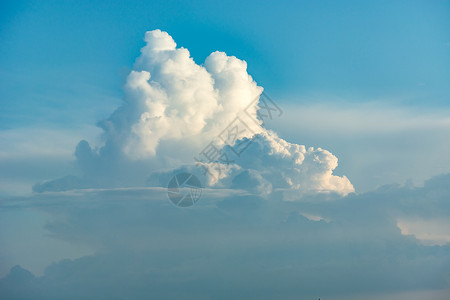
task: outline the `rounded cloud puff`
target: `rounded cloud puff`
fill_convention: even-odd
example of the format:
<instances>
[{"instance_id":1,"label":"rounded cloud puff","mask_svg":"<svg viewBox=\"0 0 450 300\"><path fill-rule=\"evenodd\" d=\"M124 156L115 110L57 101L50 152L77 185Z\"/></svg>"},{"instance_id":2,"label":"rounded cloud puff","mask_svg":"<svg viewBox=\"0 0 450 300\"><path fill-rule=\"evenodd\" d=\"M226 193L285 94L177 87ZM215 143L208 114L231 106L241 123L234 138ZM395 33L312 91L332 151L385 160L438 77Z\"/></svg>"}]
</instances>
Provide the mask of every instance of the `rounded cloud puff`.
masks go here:
<instances>
[{"instance_id":1,"label":"rounded cloud puff","mask_svg":"<svg viewBox=\"0 0 450 300\"><path fill-rule=\"evenodd\" d=\"M284 188L298 190L304 193L311 193L334 192L343 195L354 192L354 188L346 176L340 177L332 174L333 170L338 166L338 159L333 154L326 150L310 147L306 150L305 146L290 143L277 136L274 132L269 131L256 135L253 139L253 143L243 154L239 161L242 168L258 170L265 179L272 183L274 187Z\"/></svg>"}]
</instances>

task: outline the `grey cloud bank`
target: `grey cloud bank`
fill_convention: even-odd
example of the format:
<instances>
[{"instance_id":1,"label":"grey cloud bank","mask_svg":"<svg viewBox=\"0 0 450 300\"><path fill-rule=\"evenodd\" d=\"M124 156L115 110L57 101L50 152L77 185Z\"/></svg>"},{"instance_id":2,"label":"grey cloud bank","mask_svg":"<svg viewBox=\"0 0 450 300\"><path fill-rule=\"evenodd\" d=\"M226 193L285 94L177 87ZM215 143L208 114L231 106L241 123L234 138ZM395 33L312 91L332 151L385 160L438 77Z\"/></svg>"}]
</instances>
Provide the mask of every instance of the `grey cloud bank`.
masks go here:
<instances>
[{"instance_id":1,"label":"grey cloud bank","mask_svg":"<svg viewBox=\"0 0 450 300\"><path fill-rule=\"evenodd\" d=\"M177 298L186 299L304 299L315 297L330 299L361 294L366 295L418 290L436 290L445 297L450 277L450 245L431 246L412 235L403 235L397 224L399 218L450 219L450 174L431 179L423 187L385 186L369 193L348 196L331 201L315 196L304 196L302 201L286 202L275 197L263 198L243 190L206 190L203 198L190 209L176 209L166 200L164 189L124 189L83 191L68 193L36 194L33 198L12 201L2 207L12 209L25 205L37 208L51 215L46 227L52 237L73 243L86 244L96 249L96 254L73 260L64 260L50 265L41 277L35 277L16 266L0 283L5 299L35 299L36 295L48 299L86 299L94 297L100 299L142 299L146 298L169 299ZM303 215L322 217L309 219Z\"/></svg>"}]
</instances>

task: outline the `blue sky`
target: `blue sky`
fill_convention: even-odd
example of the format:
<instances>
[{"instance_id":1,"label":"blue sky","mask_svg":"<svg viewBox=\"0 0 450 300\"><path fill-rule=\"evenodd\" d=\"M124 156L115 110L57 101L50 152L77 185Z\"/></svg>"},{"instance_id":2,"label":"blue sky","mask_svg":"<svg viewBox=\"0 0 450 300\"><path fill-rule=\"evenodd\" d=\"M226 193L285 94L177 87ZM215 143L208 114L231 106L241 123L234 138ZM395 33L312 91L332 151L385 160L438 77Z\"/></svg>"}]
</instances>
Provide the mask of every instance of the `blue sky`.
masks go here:
<instances>
[{"instance_id":1,"label":"blue sky","mask_svg":"<svg viewBox=\"0 0 450 300\"><path fill-rule=\"evenodd\" d=\"M6 298L20 291L23 299L31 299L44 288L47 297L58 299L98 298L139 299L152 295L157 299L279 299L281 294L285 299L447 299L450 292L450 203L450 1L69 1L1 1L0 10L0 245L0 287ZM200 174L193 158L237 116L249 123L242 111L263 89L283 109L283 115L261 125L252 123L239 141L252 140L251 146L223 174L207 164L207 169L219 177ZM199 203L188 209L175 208L168 202L165 186L176 172L196 173L205 186Z\"/></svg>"},{"instance_id":2,"label":"blue sky","mask_svg":"<svg viewBox=\"0 0 450 300\"><path fill-rule=\"evenodd\" d=\"M248 61L250 74L276 98L302 98L306 101L314 101L317 96L327 101L328 97L342 98L348 101L362 102L377 99L400 102L405 105L447 106L450 82L448 1L376 1L320 1L272 2L232 1L218 4L207 1L176 1L84 2L74 3L70 1L4 1L2 5L1 54L1 89L3 95L1 127L7 128L55 118L60 124L69 121L51 115L51 109L58 105L81 115L88 113L89 102L98 101L96 93L120 98L123 80L142 46L142 32L157 28L168 31L180 45L189 49L194 59L200 64L212 51L220 50ZM57 101L62 93L66 101ZM33 114L37 108L40 116Z\"/></svg>"}]
</instances>

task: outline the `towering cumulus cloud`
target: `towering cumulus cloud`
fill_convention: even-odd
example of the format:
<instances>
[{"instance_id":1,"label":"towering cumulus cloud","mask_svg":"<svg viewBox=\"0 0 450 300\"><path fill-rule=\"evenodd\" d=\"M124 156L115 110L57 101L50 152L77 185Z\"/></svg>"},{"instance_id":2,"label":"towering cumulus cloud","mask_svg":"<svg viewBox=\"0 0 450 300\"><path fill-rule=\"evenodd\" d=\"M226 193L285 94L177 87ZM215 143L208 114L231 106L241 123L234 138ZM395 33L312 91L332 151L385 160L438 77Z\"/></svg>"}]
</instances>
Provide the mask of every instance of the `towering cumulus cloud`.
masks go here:
<instances>
[{"instance_id":1,"label":"towering cumulus cloud","mask_svg":"<svg viewBox=\"0 0 450 300\"><path fill-rule=\"evenodd\" d=\"M246 63L234 57L229 57L219 52L212 53L207 59L204 66L197 65L191 57L189 51L184 48L178 48L170 35L159 30L146 32L145 40L148 44L141 50L142 54L137 60L133 71L129 74L125 87L125 104L113 114L111 118L101 124L111 145L131 159L139 160L168 154L171 158L179 157L172 152L187 153L192 161L192 153L185 148L197 149L219 134L228 123L256 97L263 91L246 72ZM167 143L173 148L167 153Z\"/></svg>"},{"instance_id":2,"label":"towering cumulus cloud","mask_svg":"<svg viewBox=\"0 0 450 300\"><path fill-rule=\"evenodd\" d=\"M323 192L333 192L345 195L353 191L353 186L346 177L333 176L332 172L337 166L337 158L326 150L309 148L286 142L274 133L263 128L263 122L256 118L250 121L250 116L257 114L259 98L263 91L247 72L247 62L221 52L215 52L208 56L203 65L196 64L186 48L178 48L169 33L156 30L145 33L146 44L126 80L124 103L106 120L99 123L104 132L104 145L94 149L85 141L80 142L75 153L84 175L80 185L95 182L94 186L132 184L140 184L139 180L148 182L149 176L164 178L160 184L165 184L166 175L182 169L203 169L205 184L218 187L237 186L243 188L253 188L264 185L264 192L270 192L274 189L287 189L310 193ZM238 159L199 161L198 156L209 144L222 158L231 156L230 147L243 142L249 145ZM236 132L234 141L229 144L218 138L239 117L246 129ZM53 183L47 183L36 188L44 190ZM71 178L58 183L75 181Z\"/></svg>"}]
</instances>

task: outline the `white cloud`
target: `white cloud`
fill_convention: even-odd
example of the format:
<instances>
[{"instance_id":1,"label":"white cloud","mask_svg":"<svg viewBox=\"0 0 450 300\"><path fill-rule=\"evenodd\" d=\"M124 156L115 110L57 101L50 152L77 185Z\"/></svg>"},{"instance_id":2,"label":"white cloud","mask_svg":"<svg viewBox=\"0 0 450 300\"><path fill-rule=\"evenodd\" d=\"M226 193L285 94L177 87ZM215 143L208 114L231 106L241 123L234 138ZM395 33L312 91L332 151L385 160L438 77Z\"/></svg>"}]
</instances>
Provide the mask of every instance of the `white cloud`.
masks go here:
<instances>
[{"instance_id":1,"label":"white cloud","mask_svg":"<svg viewBox=\"0 0 450 300\"><path fill-rule=\"evenodd\" d=\"M287 188L297 191L297 200L299 195L309 193L327 193L334 192L343 195L347 195L355 190L349 180L345 176L341 177L333 175L333 171L338 165L338 159L328 151L320 148L309 147L307 150L305 146L290 143L282 139L272 132L268 131L257 135L253 138L253 142L242 155L238 163L241 167L258 171L274 188Z\"/></svg>"},{"instance_id":2,"label":"white cloud","mask_svg":"<svg viewBox=\"0 0 450 300\"><path fill-rule=\"evenodd\" d=\"M101 124L109 141L113 142L128 158L136 160L149 158L154 156L175 158L180 156L192 161L192 156L197 153L188 150L193 149L198 151L218 135L238 114L261 94L262 88L258 87L246 70L247 66L245 62L221 52L214 52L206 60L204 66L198 65L192 59L188 50L184 48L178 48L170 35L159 30L148 31L145 36L146 46L141 49L142 53L128 77L125 87L125 104L112 115L110 119ZM252 126L254 132L262 131L256 124ZM171 144L170 150L163 146L164 141Z\"/></svg>"},{"instance_id":3,"label":"white cloud","mask_svg":"<svg viewBox=\"0 0 450 300\"><path fill-rule=\"evenodd\" d=\"M287 188L304 193L335 193L346 195L355 190L347 177L333 175L333 171L337 166L337 158L328 151L318 148L309 148L288 142L261 127L262 121L256 118L258 107L258 99L263 91L247 72L247 62L221 52L214 52L206 58L204 65L197 65L186 48L178 48L170 35L159 30L146 32L145 39L146 43L126 81L124 103L106 120L98 124L103 130L104 146L92 149L86 141L80 141L75 152L78 162L84 173L83 180L64 179L39 186L36 191L51 189L61 190L70 188L71 182L77 182L76 188L89 187L140 185L150 173L172 172L183 166L192 169L198 159L197 168L207 168L207 178L203 181L209 186L230 187L235 177L247 170L252 170L252 174L263 181L258 189L247 186L255 192L270 193L271 188ZM206 147L211 146L222 154L226 152L232 156L229 146L233 147L244 141L253 143L241 157L240 152L231 163L217 162L217 157L205 160L198 157ZM222 136L237 120L246 130L237 129L232 141L228 142Z\"/></svg>"}]
</instances>

